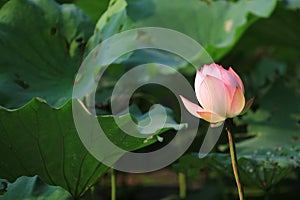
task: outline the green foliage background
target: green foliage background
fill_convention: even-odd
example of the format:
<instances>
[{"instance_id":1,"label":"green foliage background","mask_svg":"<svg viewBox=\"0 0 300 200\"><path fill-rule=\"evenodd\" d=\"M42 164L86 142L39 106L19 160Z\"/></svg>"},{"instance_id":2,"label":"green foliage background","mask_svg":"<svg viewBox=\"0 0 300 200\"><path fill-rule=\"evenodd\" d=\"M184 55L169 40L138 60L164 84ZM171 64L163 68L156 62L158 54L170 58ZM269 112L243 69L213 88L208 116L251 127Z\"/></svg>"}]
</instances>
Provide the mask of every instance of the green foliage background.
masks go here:
<instances>
[{"instance_id":1,"label":"green foliage background","mask_svg":"<svg viewBox=\"0 0 300 200\"><path fill-rule=\"evenodd\" d=\"M299 29L300 6L292 0L281 1L271 0L208 1L192 0L64 0L1 0L0 16L0 166L0 199L36 199L61 199L82 198L86 193L109 169L90 155L79 140L73 123L71 107L73 86L78 68L84 59L93 48L107 38L117 33L137 27L156 26L177 30L191 37L203 45L215 61L226 67L232 66L241 76L245 84L247 98L255 96L255 102L251 110L244 115L233 120L233 131L239 142L237 146L243 181L251 188L258 188L267 194L283 179L292 174L298 180L300 130L300 82ZM146 144L143 140L127 136L118 128L110 114L109 101L114 84L123 73L138 64L150 62L156 62L172 66L180 70L192 84L195 70L190 65L172 59L168 53L154 50L143 50L133 52L111 66L104 75L104 81L98 87L96 102L99 123L108 129L107 133L110 139L119 145L132 151L152 148L158 138L152 138ZM225 139L221 138L214 152L203 160L199 160L196 154L208 124L201 121L198 136L194 144L178 162L174 163L173 171L186 173L190 178L195 177L200 170L207 169L231 177L232 173ZM171 120L170 127L155 132L164 135L165 141L169 140L179 127L176 121L180 115L175 98L164 89L154 86L149 86L139 90L131 101L137 112L121 117L124 123L132 117L139 121L143 112L147 111L152 103L161 103L174 111L168 114Z\"/></svg>"}]
</instances>

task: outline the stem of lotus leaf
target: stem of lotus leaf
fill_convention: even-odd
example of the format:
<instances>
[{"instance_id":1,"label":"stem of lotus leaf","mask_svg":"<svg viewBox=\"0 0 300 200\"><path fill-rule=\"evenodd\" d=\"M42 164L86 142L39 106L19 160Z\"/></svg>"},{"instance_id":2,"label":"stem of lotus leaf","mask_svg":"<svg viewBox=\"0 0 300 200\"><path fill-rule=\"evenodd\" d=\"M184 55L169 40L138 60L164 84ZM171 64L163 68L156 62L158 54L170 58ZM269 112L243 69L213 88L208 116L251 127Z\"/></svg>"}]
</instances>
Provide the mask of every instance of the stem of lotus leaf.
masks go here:
<instances>
[{"instance_id":1,"label":"stem of lotus leaf","mask_svg":"<svg viewBox=\"0 0 300 200\"><path fill-rule=\"evenodd\" d=\"M91 200L96 200L96 197L95 186L91 186L90 191Z\"/></svg>"},{"instance_id":2,"label":"stem of lotus leaf","mask_svg":"<svg viewBox=\"0 0 300 200\"><path fill-rule=\"evenodd\" d=\"M111 177L111 200L116 200L116 179L114 169L111 169L111 173L110 171Z\"/></svg>"},{"instance_id":3,"label":"stem of lotus leaf","mask_svg":"<svg viewBox=\"0 0 300 200\"><path fill-rule=\"evenodd\" d=\"M180 172L179 172L178 176L179 182L179 195L180 199L185 199L186 197L186 177L184 173Z\"/></svg>"},{"instance_id":4,"label":"stem of lotus leaf","mask_svg":"<svg viewBox=\"0 0 300 200\"><path fill-rule=\"evenodd\" d=\"M237 157L236 153L235 146L232 134L228 128L226 128L227 134L228 132L228 137L229 143L230 153L232 164L234 174L236 183L237 185L239 197L240 200L244 200L244 193L243 189L239 176L238 164Z\"/></svg>"},{"instance_id":5,"label":"stem of lotus leaf","mask_svg":"<svg viewBox=\"0 0 300 200\"><path fill-rule=\"evenodd\" d=\"M267 191L265 191L265 198L263 199L268 200L270 199L270 194L269 190Z\"/></svg>"}]
</instances>

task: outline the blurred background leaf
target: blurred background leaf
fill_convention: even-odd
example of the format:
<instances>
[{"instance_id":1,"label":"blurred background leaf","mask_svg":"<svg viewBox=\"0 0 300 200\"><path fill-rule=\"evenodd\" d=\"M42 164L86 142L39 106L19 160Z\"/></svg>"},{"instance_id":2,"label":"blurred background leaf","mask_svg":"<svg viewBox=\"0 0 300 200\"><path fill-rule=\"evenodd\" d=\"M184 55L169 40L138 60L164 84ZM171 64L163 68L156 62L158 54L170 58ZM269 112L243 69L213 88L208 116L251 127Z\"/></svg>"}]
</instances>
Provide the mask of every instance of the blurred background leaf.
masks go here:
<instances>
[{"instance_id":1,"label":"blurred background leaf","mask_svg":"<svg viewBox=\"0 0 300 200\"><path fill-rule=\"evenodd\" d=\"M106 10L107 9L109 4L109 0L75 0L73 3L84 11L91 19L93 23L96 23L97 21L100 17Z\"/></svg>"},{"instance_id":2,"label":"blurred background leaf","mask_svg":"<svg viewBox=\"0 0 300 200\"><path fill-rule=\"evenodd\" d=\"M300 137L299 133L300 106L298 102L300 102L300 96L290 84L289 86L284 79L278 79L267 92L266 94L259 99L257 99L257 103L259 103L259 108L254 112L249 112L240 120L236 117L235 122L239 125L244 123L248 124L247 129L247 135L254 137L238 144L238 151L252 151L256 149L270 147L280 147L294 144L299 144Z\"/></svg>"},{"instance_id":3,"label":"blurred background leaf","mask_svg":"<svg viewBox=\"0 0 300 200\"><path fill-rule=\"evenodd\" d=\"M290 173L294 169L300 166L300 145L295 146L288 146L276 148L265 148L249 153L238 153L238 159L241 181L244 184L251 187L255 187L264 191L268 191L276 185ZM190 179L196 176L201 170L205 169L211 171L216 171L223 175L234 179L232 168L230 154L215 153L211 153L199 160L198 154L194 153L195 154L188 154L180 158L178 163L172 167L176 170L185 173Z\"/></svg>"},{"instance_id":4,"label":"blurred background leaf","mask_svg":"<svg viewBox=\"0 0 300 200\"><path fill-rule=\"evenodd\" d=\"M300 64L298 42L298 33L300 34L298 19L300 15L300 10L291 10L286 8L284 4L279 3L274 13L270 18L260 20L248 29L241 39L233 49L223 60L226 65L230 63L235 63L237 70L241 75L244 81L248 98L255 96L255 104L250 112L241 117L234 120L237 125L246 127L246 129L240 131L238 135L251 138L241 142L238 146L241 151L252 151L257 148L274 147L297 144L299 143L300 131L299 118L300 120L300 107L299 103L300 97Z\"/></svg>"},{"instance_id":5,"label":"blurred background leaf","mask_svg":"<svg viewBox=\"0 0 300 200\"><path fill-rule=\"evenodd\" d=\"M110 0L57 0L55 1L61 4L74 4L85 12L91 19L95 24L98 19L104 13L108 6ZM8 0L4 0L2 1L6 1Z\"/></svg>"},{"instance_id":6,"label":"blurred background leaf","mask_svg":"<svg viewBox=\"0 0 300 200\"><path fill-rule=\"evenodd\" d=\"M237 41L245 30L257 19L263 17L268 17L273 10L276 4L276 0L266 1L263 5L260 0L248 1L242 0L234 3L225 1L213 1L209 4L196 0L189 0L188 3L178 0L167 0L163 1L157 0L144 0L140 1L128 0L127 14L135 22L135 26L139 27L148 26L155 26L173 29L185 34L191 37L203 45L211 56L216 61L225 55ZM146 12L137 12L142 9L147 10Z\"/></svg>"},{"instance_id":7,"label":"blurred background leaf","mask_svg":"<svg viewBox=\"0 0 300 200\"><path fill-rule=\"evenodd\" d=\"M112 0L108 9L101 17L96 26L94 34L88 44L90 50L96 46L100 42L112 35L132 28L145 27L158 27L167 28L179 31L189 36L199 42L205 48L215 61L223 57L233 46L238 40L246 29L255 21L260 18L268 17L272 12L276 4L276 0L272 0L268 1L262 6L261 2L257 0L251 1L242 0L234 3L225 1L218 1L208 4L204 2L196 0L189 0L188 3L178 0L166 0L162 1L156 0ZM160 50L146 49L147 50L135 51L126 62L127 65L136 65L144 63L148 61L157 62L173 66L183 65L182 61L174 60L174 55Z\"/></svg>"},{"instance_id":8,"label":"blurred background leaf","mask_svg":"<svg viewBox=\"0 0 300 200\"><path fill-rule=\"evenodd\" d=\"M171 0L92 0L57 0L61 5L51 0L44 1L32 0L1 0L0 5L0 114L2 122L0 126L2 136L0 150L2 156L0 178L6 178L12 182L22 175L32 176L38 174L47 184L58 185L67 190L75 196L79 196L101 176L106 172L107 167L95 168L100 164L88 154L78 139L71 118L70 103L63 105L70 100L75 75L84 57L103 40L115 34L135 27L156 26L174 29L190 36L202 44L215 60L226 67L232 66L241 76L245 84L247 98L255 96L255 102L250 111L241 117L234 119L234 133L238 142L239 161L244 182L249 184L246 190L254 186L267 192L299 165L300 113L300 84L299 23L300 13L298 0L270 1L251 0L229 1ZM156 62L175 67L186 65L184 61L167 52L156 50L144 50L129 53L109 67L99 85L96 98L97 114L110 114L109 103L112 89L120 76L135 65L150 62ZM184 155L174 166L175 172L183 172L190 178L199 178L199 170L206 172L208 168L218 173L217 178L225 174L233 178L229 157L225 154L214 153L202 160L191 154ZM131 112L140 115L148 110L153 103L161 103L174 110L175 118L179 118L177 99L167 89L149 85L138 89L131 100ZM225 199L231 184L219 184L206 180L207 184L201 191L190 195L187 199ZM65 168L68 172L64 178L61 156L60 148L52 148L57 146L57 141L61 141L60 133L67 134L68 160ZM21 178L14 183L17 189L22 191L21 185L32 185L39 183L38 179ZM143 141L128 138L125 148L141 148L147 146ZM43 97L51 106L34 99L24 107L15 111L9 111L2 107L19 108L35 97ZM194 71L190 66L185 69L180 69L192 83L194 79ZM28 137L25 133L45 133L41 141ZM222 136L219 141L220 147L214 151L226 150L226 137ZM50 165L43 166L43 159L36 148L39 141L42 145L42 155L46 155L44 161ZM201 142L198 137L188 152L195 151ZM201 122L199 136L203 136L208 124ZM283 190L276 190L277 194L283 191L291 192L291 185L282 185ZM0 193L5 193L7 181L1 180ZM66 124L68 132L59 130L58 122ZM37 131L37 122L42 123L42 132ZM300 174L296 171L294 175L297 185ZM293 193L293 197L285 195L283 199L295 198L298 194ZM172 117L172 128L179 128ZM101 115L98 120L105 118L107 124L113 123ZM177 195L171 195L168 199L178 199ZM174 136L166 135L167 141ZM155 142L157 138L153 138L149 144ZM158 147L148 146L145 150ZM78 164L85 159L81 168ZM263 196L260 192L255 196ZM91 174L91 168L96 170ZM56 110L51 107L60 108Z\"/></svg>"}]
</instances>

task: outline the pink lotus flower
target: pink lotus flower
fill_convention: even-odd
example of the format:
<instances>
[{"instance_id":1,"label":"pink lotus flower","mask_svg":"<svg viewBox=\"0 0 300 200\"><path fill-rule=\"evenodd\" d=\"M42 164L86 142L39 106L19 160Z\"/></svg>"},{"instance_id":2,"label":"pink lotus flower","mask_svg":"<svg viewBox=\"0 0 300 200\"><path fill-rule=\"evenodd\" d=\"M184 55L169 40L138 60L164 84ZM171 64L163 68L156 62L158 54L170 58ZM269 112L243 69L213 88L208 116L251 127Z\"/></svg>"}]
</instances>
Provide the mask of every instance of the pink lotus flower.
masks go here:
<instances>
[{"instance_id":1,"label":"pink lotus flower","mask_svg":"<svg viewBox=\"0 0 300 200\"><path fill-rule=\"evenodd\" d=\"M244 90L244 86L241 79L235 72L231 67L228 71L221 66L214 63L209 65L204 65L201 70L197 71L195 82L195 90L196 96L199 102L202 107L191 102L182 96L180 96L187 110L193 115L197 117L205 120L212 123L217 123L225 121L226 118L231 118L240 114L245 110L250 107L253 102L253 98L246 103L245 104Z\"/></svg>"}]
</instances>

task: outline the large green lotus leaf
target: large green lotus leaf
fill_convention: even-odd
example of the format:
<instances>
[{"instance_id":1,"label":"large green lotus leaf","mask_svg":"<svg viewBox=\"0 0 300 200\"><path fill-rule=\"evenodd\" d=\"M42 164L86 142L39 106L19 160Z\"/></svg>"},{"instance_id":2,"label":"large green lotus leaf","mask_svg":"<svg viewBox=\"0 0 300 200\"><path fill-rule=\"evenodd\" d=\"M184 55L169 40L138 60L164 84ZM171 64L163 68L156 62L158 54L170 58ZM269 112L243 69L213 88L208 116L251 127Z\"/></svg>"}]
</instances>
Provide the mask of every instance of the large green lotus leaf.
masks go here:
<instances>
[{"instance_id":1,"label":"large green lotus leaf","mask_svg":"<svg viewBox=\"0 0 300 200\"><path fill-rule=\"evenodd\" d=\"M127 4L125 0L111 0L107 9L103 14L98 21L94 30L94 34L93 35L90 39L87 46L88 51L90 51L94 48L100 43L104 40L122 31L129 29L133 27L131 21L127 16L125 7L126 8Z\"/></svg>"},{"instance_id":2,"label":"large green lotus leaf","mask_svg":"<svg viewBox=\"0 0 300 200\"><path fill-rule=\"evenodd\" d=\"M299 146L295 147L290 146L285 148L277 149L262 149L252 154L238 154L238 161L240 174L242 183L252 187L256 187L261 189L265 191L269 190L277 184L283 179L295 168L300 166L299 159L299 155L297 151L299 151ZM233 178L233 174L231 160L229 154L212 154L205 158L209 169L213 169L221 173Z\"/></svg>"},{"instance_id":3,"label":"large green lotus leaf","mask_svg":"<svg viewBox=\"0 0 300 200\"><path fill-rule=\"evenodd\" d=\"M9 108L15 108L23 105L34 97L40 97L45 99L53 106L61 106L70 99L75 76L82 60L86 41L92 33L93 27L88 16L73 5L60 5L52 0L45 1L37 0L11 0L4 5L0 11L0 52L1 56L0 63L0 105Z\"/></svg>"},{"instance_id":4,"label":"large green lotus leaf","mask_svg":"<svg viewBox=\"0 0 300 200\"><path fill-rule=\"evenodd\" d=\"M100 163L89 153L83 145L76 130L73 119L72 110L72 103L70 100L66 105L56 110L43 101L39 99L34 99L22 108L15 110L0 109L0 153L1 157L0 166L0 177L12 182L21 176L32 176L37 175L47 184L59 186L69 191L72 196L77 197L81 195L108 170L108 167ZM157 137L147 138L138 138L130 136L122 131L116 124L113 116L99 116L98 120L104 132L109 139L119 147L128 151L135 150L149 145L157 141ZM161 130L153 130L153 133L158 133L172 129L176 129L180 128L174 121L170 121L167 127ZM92 117L78 101L74 100L82 116ZM132 120L131 114L121 115L119 120L123 125ZM160 114L159 110L153 108L151 115L155 117ZM141 121L137 120L137 123L144 123L145 117L141 117ZM116 158L109 158L117 161L121 155L116 155Z\"/></svg>"},{"instance_id":5,"label":"large green lotus leaf","mask_svg":"<svg viewBox=\"0 0 300 200\"><path fill-rule=\"evenodd\" d=\"M253 141L246 146L252 149L266 145L268 146L279 145L283 145L297 143L297 139L300 131L299 126L299 94L300 72L299 45L300 43L298 35L300 34L299 24L300 10L291 10L287 9L279 3L271 18L266 19L262 19L249 28L247 32L226 59L227 66L233 63L238 67L238 70L241 74L245 84L247 97L256 96L255 104L253 108L256 108L256 112L250 112L245 115L241 123L247 125L250 135L258 137L262 139L258 144L254 143L260 139L249 140ZM237 123L240 121L236 118Z\"/></svg>"},{"instance_id":6,"label":"large green lotus leaf","mask_svg":"<svg viewBox=\"0 0 300 200\"><path fill-rule=\"evenodd\" d=\"M208 4L204 2L196 0L183 1L179 0L123 0L112 0L108 9L104 15L100 18L96 27L94 35L89 42L89 48L92 49L100 42L112 35L128 29L132 27L160 27L167 28L179 31L193 38L205 47L205 48L215 60L219 59L228 52L237 41L245 30L257 19L263 17L268 17L273 10L276 4L276 0L272 0L268 1L263 4L258 0L248 1L244 0L233 3L225 1L218 1ZM145 50L141 53L128 60L135 63L141 63L150 56L151 57L156 54L156 58L152 58L152 62L156 59L159 61L166 57L170 58L166 64L174 64L173 56L157 51ZM182 65L182 62L178 62L177 65Z\"/></svg>"},{"instance_id":7,"label":"large green lotus leaf","mask_svg":"<svg viewBox=\"0 0 300 200\"><path fill-rule=\"evenodd\" d=\"M212 57L216 60L222 57L232 47L249 25L251 25L256 19L269 16L273 10L276 4L275 0L266 1L263 5L260 0L249 1L245 0L238 1L234 3L226 1L218 1L208 4L202 1L194 0L185 1L177 0L142 0L140 1L128 0L128 5L126 9L129 16L134 22L135 26L139 27L148 26L156 26L173 29L186 34L196 40L206 48ZM144 12L139 12L140 10L144 10Z\"/></svg>"},{"instance_id":8,"label":"large green lotus leaf","mask_svg":"<svg viewBox=\"0 0 300 200\"><path fill-rule=\"evenodd\" d=\"M286 177L289 172L295 168L300 166L300 153L299 155L300 146L298 145L296 146L290 146L278 148L267 148L261 149L255 152L250 154L246 153L238 153L238 161L241 179L242 183L252 187L256 187L266 191L270 189L274 186L281 180ZM206 168L206 169L213 170L217 171L226 176L234 178L232 168L231 159L229 154L214 153L210 153L205 157L199 160L198 154L188 154L180 158L178 163L174 166L175 170L185 173L188 175L192 175L197 177L199 170Z\"/></svg>"},{"instance_id":9,"label":"large green lotus leaf","mask_svg":"<svg viewBox=\"0 0 300 200\"><path fill-rule=\"evenodd\" d=\"M57 0L55 1L61 4L67 3L71 3L74 4L85 12L92 20L95 24L103 12L104 13L108 6L109 0ZM6 1L8 0L3 0Z\"/></svg>"},{"instance_id":10,"label":"large green lotus leaf","mask_svg":"<svg viewBox=\"0 0 300 200\"><path fill-rule=\"evenodd\" d=\"M44 183L36 176L32 177L21 177L17 179L14 183L9 183L8 186L7 191L4 196L0 196L0 200L24 199L29 200L63 200L72 199L69 193L65 190L57 186L50 186Z\"/></svg>"},{"instance_id":11,"label":"large green lotus leaf","mask_svg":"<svg viewBox=\"0 0 300 200\"><path fill-rule=\"evenodd\" d=\"M222 60L222 63L228 66L236 67L241 72L251 72L261 58L271 60L282 62L290 68L287 71L294 77L298 78L294 80L299 82L299 76L295 73L295 69L299 69L300 63L299 55L300 41L298 36L300 32L299 24L300 10L290 10L285 7L279 2L271 17L265 19L261 19L251 26L224 60ZM269 66L261 66L261 71L265 68L269 68ZM244 79L246 80L248 76L245 76Z\"/></svg>"},{"instance_id":12,"label":"large green lotus leaf","mask_svg":"<svg viewBox=\"0 0 300 200\"><path fill-rule=\"evenodd\" d=\"M295 83L286 77L275 80L277 81L268 89L265 95L259 97L256 101L259 106L257 110L247 112L241 119L235 118L237 125L247 124L247 134L253 138L251 138L241 142L237 145L239 151L244 151L251 152L260 148L267 148L282 147L288 145L294 145L299 144L300 136L300 128L299 124L300 114L300 103L299 83Z\"/></svg>"},{"instance_id":13,"label":"large green lotus leaf","mask_svg":"<svg viewBox=\"0 0 300 200\"><path fill-rule=\"evenodd\" d=\"M84 11L89 15L93 22L97 22L97 21L101 15L107 9L109 2L109 0L76 0L74 1L75 5L76 5Z\"/></svg>"},{"instance_id":14,"label":"large green lotus leaf","mask_svg":"<svg viewBox=\"0 0 300 200\"><path fill-rule=\"evenodd\" d=\"M268 91L272 85L274 83L284 76L286 76L287 70L288 67L286 63L282 62L269 58L262 57L261 59L257 61L256 65L250 67L252 68L250 72L246 73L241 73L241 76L245 86L247 99L248 99L255 96L258 99L268 92ZM241 68L237 68L242 72L243 72L242 69L246 66L242 65ZM255 104L259 103L256 99Z\"/></svg>"},{"instance_id":15,"label":"large green lotus leaf","mask_svg":"<svg viewBox=\"0 0 300 200\"><path fill-rule=\"evenodd\" d=\"M131 8L131 3L124 0L111 0L107 10L101 17L97 23L95 28L94 35L90 39L87 46L88 51L90 51L106 39L114 35L124 31L132 29L136 27L132 20L127 13L130 11L126 10ZM128 66L129 65L139 64L153 62L161 63L165 64L169 66L179 66L187 62L182 62L180 56L175 56L164 51L152 49L146 49L142 50L138 50L135 52L130 52L126 54L121 56L115 63L119 63L125 61L122 63ZM149 11L151 12L152 7L147 5L142 1L138 2L147 7L144 7L139 10L134 11L141 13L143 19L146 15L144 17L145 12ZM132 38L136 39L137 35L136 34L132 34ZM119 45L123 45L120 41ZM114 44L118 45L118 43Z\"/></svg>"}]
</instances>

